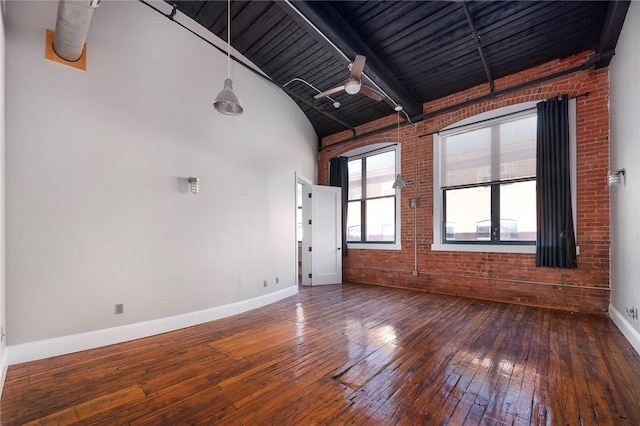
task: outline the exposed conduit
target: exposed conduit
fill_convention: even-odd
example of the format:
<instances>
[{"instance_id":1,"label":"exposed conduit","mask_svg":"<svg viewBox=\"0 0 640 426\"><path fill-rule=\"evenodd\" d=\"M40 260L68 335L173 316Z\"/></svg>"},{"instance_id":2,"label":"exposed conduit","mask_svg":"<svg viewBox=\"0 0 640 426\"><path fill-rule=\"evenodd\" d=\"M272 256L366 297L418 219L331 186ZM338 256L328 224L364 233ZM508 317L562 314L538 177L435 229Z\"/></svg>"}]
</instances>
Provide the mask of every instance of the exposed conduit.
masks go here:
<instances>
[{"instance_id":1,"label":"exposed conduit","mask_svg":"<svg viewBox=\"0 0 640 426\"><path fill-rule=\"evenodd\" d=\"M63 59L70 62L74 62L80 59L88 33L94 10L99 6L100 0L60 0L58 6L58 10L55 31L55 36L53 44L53 49L58 56Z\"/></svg>"},{"instance_id":2,"label":"exposed conduit","mask_svg":"<svg viewBox=\"0 0 640 426\"><path fill-rule=\"evenodd\" d=\"M615 51L609 51L595 54L588 58L583 64L542 77L483 95L432 111L410 118L413 124L441 114L477 103L488 100L519 90L557 78L577 72L586 70L592 67L597 62L614 56ZM376 134L395 129L395 124L362 133L324 146L320 150L326 149ZM400 126L408 124L406 123Z\"/></svg>"},{"instance_id":3,"label":"exposed conduit","mask_svg":"<svg viewBox=\"0 0 640 426\"><path fill-rule=\"evenodd\" d=\"M455 278L470 279L488 281L494 281L532 285L548 286L558 288L573 288L589 290L611 292L611 287L603 287L589 286L576 284L558 283L538 281L495 277L477 276L465 274L444 273L429 271L418 271L420 275L426 275L449 278ZM411 271L404 269L373 267L352 267L352 269L367 271L375 271L391 273L408 273Z\"/></svg>"},{"instance_id":4,"label":"exposed conduit","mask_svg":"<svg viewBox=\"0 0 640 426\"><path fill-rule=\"evenodd\" d=\"M301 97L291 90L281 85L273 80L268 76L254 67L249 65L232 54L231 59L264 80L283 90L291 97L296 99L330 119L339 124L354 134L356 132L355 128L315 105L311 102ZM146 6L166 17L181 27L216 49L220 52L226 55L226 51L221 48L211 41L190 27L195 21L187 17L189 21L186 24L176 20L176 16L186 16L182 13L177 15L177 6L174 5L172 11L168 14L146 0L137 0ZM321 148L321 143L322 139L318 137L318 152Z\"/></svg>"}]
</instances>

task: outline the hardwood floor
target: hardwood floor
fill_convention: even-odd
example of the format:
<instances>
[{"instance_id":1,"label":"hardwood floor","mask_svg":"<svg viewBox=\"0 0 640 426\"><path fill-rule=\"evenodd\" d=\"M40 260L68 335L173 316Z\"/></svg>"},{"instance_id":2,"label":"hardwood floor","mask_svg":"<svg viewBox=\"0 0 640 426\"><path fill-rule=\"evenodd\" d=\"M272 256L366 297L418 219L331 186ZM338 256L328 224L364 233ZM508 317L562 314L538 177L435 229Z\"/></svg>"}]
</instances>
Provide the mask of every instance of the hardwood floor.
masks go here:
<instances>
[{"instance_id":1,"label":"hardwood floor","mask_svg":"<svg viewBox=\"0 0 640 426\"><path fill-rule=\"evenodd\" d=\"M348 284L301 289L299 294L266 307L229 318L149 338L10 367L1 403L0 418L3 425L29 424L164 425L191 424L338 424L380 424L599 425L619 424L640 425L640 358L608 318L375 287Z\"/></svg>"}]
</instances>

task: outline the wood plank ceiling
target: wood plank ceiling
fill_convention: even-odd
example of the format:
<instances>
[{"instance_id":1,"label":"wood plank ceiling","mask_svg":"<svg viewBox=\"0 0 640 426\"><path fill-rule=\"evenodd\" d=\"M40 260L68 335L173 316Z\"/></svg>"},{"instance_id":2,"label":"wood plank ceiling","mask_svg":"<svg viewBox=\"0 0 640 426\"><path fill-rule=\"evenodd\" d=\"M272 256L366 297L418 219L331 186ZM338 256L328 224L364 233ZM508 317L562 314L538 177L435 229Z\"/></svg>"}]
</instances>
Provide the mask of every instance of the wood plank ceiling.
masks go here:
<instances>
[{"instance_id":1,"label":"wood plank ceiling","mask_svg":"<svg viewBox=\"0 0 640 426\"><path fill-rule=\"evenodd\" d=\"M273 82L286 90L310 120L320 138L394 113L393 107L400 103L411 118L421 115L423 103L485 83L487 93L491 93L494 80L536 65L591 49L603 57L595 62L596 67L607 66L616 43L629 5L628 1L304 1L235 1L231 3L232 24L231 45L264 71ZM378 88L389 97L377 102L361 94L351 95L341 92L330 97L341 105L336 109L327 97L314 102L315 88L322 91L342 84L349 75L348 65L358 53L367 57L363 83ZM174 1L177 9L226 41L227 1Z\"/></svg>"}]
</instances>

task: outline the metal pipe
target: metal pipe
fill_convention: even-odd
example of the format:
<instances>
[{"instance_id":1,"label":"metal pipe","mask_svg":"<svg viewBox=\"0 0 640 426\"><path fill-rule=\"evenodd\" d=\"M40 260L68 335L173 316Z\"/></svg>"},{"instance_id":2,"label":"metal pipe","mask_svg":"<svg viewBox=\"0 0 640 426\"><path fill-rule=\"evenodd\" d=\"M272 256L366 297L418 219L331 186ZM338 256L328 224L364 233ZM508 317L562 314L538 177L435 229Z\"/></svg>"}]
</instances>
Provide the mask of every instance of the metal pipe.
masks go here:
<instances>
[{"instance_id":1,"label":"metal pipe","mask_svg":"<svg viewBox=\"0 0 640 426\"><path fill-rule=\"evenodd\" d=\"M593 55L582 64L566 70L561 71L507 88L496 91L471 99L426 113L421 114L412 118L412 122L416 123L440 114L468 106L480 102L488 100L537 84L541 83L570 74L588 69L597 62L606 58L614 55L616 51L609 51ZM395 124L360 134L354 136L322 147L322 149L326 149L359 139L391 130L395 128Z\"/></svg>"},{"instance_id":2,"label":"metal pipe","mask_svg":"<svg viewBox=\"0 0 640 426\"><path fill-rule=\"evenodd\" d=\"M492 77L481 45L480 38L469 10L466 0L461 3L467 18L468 23L472 32L472 36L476 45L486 75L489 83L490 91L493 92L495 88L494 81Z\"/></svg>"},{"instance_id":3,"label":"metal pipe","mask_svg":"<svg viewBox=\"0 0 640 426\"><path fill-rule=\"evenodd\" d=\"M415 162L414 167L415 167L414 174L414 199L413 203L414 217L414 268L411 275L418 276L418 257L417 242L417 220L418 198L418 133L417 126L414 125L414 158Z\"/></svg>"},{"instance_id":4,"label":"metal pipe","mask_svg":"<svg viewBox=\"0 0 640 426\"><path fill-rule=\"evenodd\" d=\"M297 8L295 6L292 1L284 0L284 4L285 3L293 10L321 37L341 56L348 62L352 62L352 60L331 40ZM394 107L398 107L399 105L395 100L390 97L380 86L363 72L362 75L364 77L381 93L389 100L393 103Z\"/></svg>"},{"instance_id":5,"label":"metal pipe","mask_svg":"<svg viewBox=\"0 0 640 426\"><path fill-rule=\"evenodd\" d=\"M313 85L305 80L297 77L292 79L286 83L282 85L283 88L287 86L293 82L301 82L305 84L313 89L318 93L321 93L321 91ZM324 96L333 103L334 108L339 108L341 103L337 101L330 96Z\"/></svg>"},{"instance_id":6,"label":"metal pipe","mask_svg":"<svg viewBox=\"0 0 640 426\"><path fill-rule=\"evenodd\" d=\"M60 0L58 6L57 17L55 29L55 36L52 47L57 56L69 62L74 62L80 59L87 36L95 8L99 5L99 1L84 1Z\"/></svg>"},{"instance_id":7,"label":"metal pipe","mask_svg":"<svg viewBox=\"0 0 640 426\"><path fill-rule=\"evenodd\" d=\"M582 285L562 283L555 283L529 280L515 279L496 277L474 276L472 275L447 273L428 271L417 271L422 275L426 275L451 278L458 278L491 281L496 281L514 283L533 285L539 285L552 287L585 289L590 290L611 292L611 287L595 287ZM402 273L406 273L411 272L405 269L370 267L363 267L351 267L354 269L369 271L391 272Z\"/></svg>"},{"instance_id":8,"label":"metal pipe","mask_svg":"<svg viewBox=\"0 0 640 426\"><path fill-rule=\"evenodd\" d=\"M233 55L229 57L234 61L270 83L282 89L290 96L294 97L308 106L344 127L348 130L350 130L355 134L355 129L350 125L344 122L331 114L326 112L309 102L305 100L291 91L286 89L266 75L256 70ZM227 56L227 52L190 28L186 25L176 20L176 12L177 8L174 6L171 12L168 14L163 13L163 12L144 0L138 0L143 4L147 6L166 17L202 40ZM318 149L320 151L321 139L319 139L318 145Z\"/></svg>"}]
</instances>

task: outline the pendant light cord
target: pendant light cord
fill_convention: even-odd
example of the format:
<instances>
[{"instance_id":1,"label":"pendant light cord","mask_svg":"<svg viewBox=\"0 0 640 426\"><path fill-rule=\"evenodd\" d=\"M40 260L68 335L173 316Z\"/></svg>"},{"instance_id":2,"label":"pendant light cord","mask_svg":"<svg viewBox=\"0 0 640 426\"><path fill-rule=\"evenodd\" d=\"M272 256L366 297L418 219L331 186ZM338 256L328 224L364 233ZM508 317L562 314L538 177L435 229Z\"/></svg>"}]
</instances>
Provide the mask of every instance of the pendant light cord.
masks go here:
<instances>
[{"instance_id":1,"label":"pendant light cord","mask_svg":"<svg viewBox=\"0 0 640 426\"><path fill-rule=\"evenodd\" d=\"M227 30L228 34L227 43L227 79L230 79L230 38L231 32L230 28L231 22L231 13L230 9L231 5L231 0L228 0L228 21Z\"/></svg>"}]
</instances>

